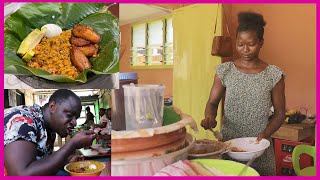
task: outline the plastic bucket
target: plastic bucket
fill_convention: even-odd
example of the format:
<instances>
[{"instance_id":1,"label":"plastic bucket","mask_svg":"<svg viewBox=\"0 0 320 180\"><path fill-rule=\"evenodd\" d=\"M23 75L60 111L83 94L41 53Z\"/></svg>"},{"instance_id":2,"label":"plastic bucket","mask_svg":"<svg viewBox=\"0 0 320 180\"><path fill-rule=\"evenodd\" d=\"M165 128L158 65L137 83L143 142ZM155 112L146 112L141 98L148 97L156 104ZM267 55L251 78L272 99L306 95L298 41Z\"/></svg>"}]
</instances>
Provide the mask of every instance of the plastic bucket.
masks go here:
<instances>
[{"instance_id":1,"label":"plastic bucket","mask_svg":"<svg viewBox=\"0 0 320 180\"><path fill-rule=\"evenodd\" d=\"M119 73L119 89L113 89L111 90L112 108L112 113L111 111L112 119L112 129L117 131L126 130L125 120L125 116L124 97L124 91L122 87L123 85L132 83L137 84L138 82L138 74L136 73Z\"/></svg>"},{"instance_id":2,"label":"plastic bucket","mask_svg":"<svg viewBox=\"0 0 320 180\"><path fill-rule=\"evenodd\" d=\"M149 128L153 128L162 126L163 120L164 96L164 85L136 85L132 83L129 85L123 85L124 93L125 117L126 126L126 130L132 130Z\"/></svg>"}]
</instances>

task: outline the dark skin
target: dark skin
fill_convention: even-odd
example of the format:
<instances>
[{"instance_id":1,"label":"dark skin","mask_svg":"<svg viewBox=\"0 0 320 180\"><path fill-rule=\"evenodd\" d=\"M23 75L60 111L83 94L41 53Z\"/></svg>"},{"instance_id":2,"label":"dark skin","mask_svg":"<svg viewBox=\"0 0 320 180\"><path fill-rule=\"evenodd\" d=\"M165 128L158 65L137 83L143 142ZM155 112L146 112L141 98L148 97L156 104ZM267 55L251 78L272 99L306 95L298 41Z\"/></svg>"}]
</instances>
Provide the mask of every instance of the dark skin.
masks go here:
<instances>
[{"instance_id":1,"label":"dark skin","mask_svg":"<svg viewBox=\"0 0 320 180\"><path fill-rule=\"evenodd\" d=\"M102 117L105 113L106 110L104 109L100 109L99 112L99 116Z\"/></svg>"},{"instance_id":2,"label":"dark skin","mask_svg":"<svg viewBox=\"0 0 320 180\"><path fill-rule=\"evenodd\" d=\"M101 110L100 109L99 114L102 118L103 115L107 115L106 116L111 122L111 109L103 109L105 110ZM106 128L106 127L108 123L106 122L104 122L99 125L97 126L101 128Z\"/></svg>"},{"instance_id":3,"label":"dark skin","mask_svg":"<svg viewBox=\"0 0 320 180\"><path fill-rule=\"evenodd\" d=\"M256 74L264 70L268 65L259 58L259 52L263 45L263 40L259 40L255 31L244 31L242 32L238 32L237 36L236 45L236 49L240 56L234 63L238 70L244 73L249 74ZM285 119L285 87L284 78L281 79L275 86L272 90L272 103L275 111L266 128L258 135L257 142L264 138L268 138L275 132L280 128ZM205 114L205 119L201 121L201 125L205 130L215 128L217 124L216 117L219 103L225 94L226 88L222 84L220 78L216 75L214 78L214 82L211 91L210 96L206 105Z\"/></svg>"},{"instance_id":4,"label":"dark skin","mask_svg":"<svg viewBox=\"0 0 320 180\"><path fill-rule=\"evenodd\" d=\"M86 113L87 111L86 116L86 120L84 124L86 124L95 123L93 122L94 116L90 111L90 108L86 108Z\"/></svg>"},{"instance_id":5,"label":"dark skin","mask_svg":"<svg viewBox=\"0 0 320 180\"><path fill-rule=\"evenodd\" d=\"M23 140L19 140L6 145L4 149L5 159L5 165L8 175L30 176L33 175L54 175L67 163L83 159L78 156L71 156L75 150L83 147L90 146L95 137L94 131L83 131L76 134L73 138L57 151L47 156L40 160L36 160L37 150L36 144ZM52 101L43 107L44 116L46 128L49 131L58 133L61 138L71 134L72 130L76 125L76 119L79 118L81 110L81 105L72 97L69 98L60 103Z\"/></svg>"},{"instance_id":6,"label":"dark skin","mask_svg":"<svg viewBox=\"0 0 320 180\"><path fill-rule=\"evenodd\" d=\"M106 127L106 123L102 123L100 124L96 124L95 123L94 128L105 128ZM101 117L106 113L106 109L99 109L99 116Z\"/></svg>"},{"instance_id":7,"label":"dark skin","mask_svg":"<svg viewBox=\"0 0 320 180\"><path fill-rule=\"evenodd\" d=\"M106 115L109 120L111 120L111 109L107 109L106 111Z\"/></svg>"}]
</instances>

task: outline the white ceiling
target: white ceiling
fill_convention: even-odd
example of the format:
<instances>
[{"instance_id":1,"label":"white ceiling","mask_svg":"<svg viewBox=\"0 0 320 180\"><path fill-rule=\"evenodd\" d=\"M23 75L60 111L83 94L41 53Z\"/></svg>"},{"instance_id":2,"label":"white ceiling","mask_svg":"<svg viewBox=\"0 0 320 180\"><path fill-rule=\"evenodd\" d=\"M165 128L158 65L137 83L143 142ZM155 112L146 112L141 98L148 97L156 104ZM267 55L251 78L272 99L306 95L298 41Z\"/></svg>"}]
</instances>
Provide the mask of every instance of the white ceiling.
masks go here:
<instances>
[{"instance_id":1,"label":"white ceiling","mask_svg":"<svg viewBox=\"0 0 320 180\"><path fill-rule=\"evenodd\" d=\"M171 13L171 11L170 9L166 9L158 6L146 4L121 4L120 2L119 9L119 21L120 26L122 25L129 24L154 18L166 15Z\"/></svg>"}]
</instances>

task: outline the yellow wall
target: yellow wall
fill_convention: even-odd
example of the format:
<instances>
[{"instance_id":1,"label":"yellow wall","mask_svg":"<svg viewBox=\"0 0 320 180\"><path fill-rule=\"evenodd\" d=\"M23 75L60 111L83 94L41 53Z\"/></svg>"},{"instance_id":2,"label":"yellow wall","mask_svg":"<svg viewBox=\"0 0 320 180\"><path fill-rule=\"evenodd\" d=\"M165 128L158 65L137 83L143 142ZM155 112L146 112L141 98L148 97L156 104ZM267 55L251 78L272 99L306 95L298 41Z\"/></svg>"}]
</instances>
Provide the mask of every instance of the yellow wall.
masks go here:
<instances>
[{"instance_id":1,"label":"yellow wall","mask_svg":"<svg viewBox=\"0 0 320 180\"><path fill-rule=\"evenodd\" d=\"M215 72L214 68L221 63L221 58L211 56L211 49L213 36L213 32L216 13L217 8L217 4L197 4L195 5L187 6L182 8L176 9L173 14L174 41L175 59L173 73L173 103L185 113L191 115L197 122L200 133L194 134L198 138L214 139L212 132L206 131L199 125L204 116L205 106L208 99L211 87L213 83ZM218 34L221 34L221 12L218 18L217 30L219 30ZM221 113L218 113L218 130L220 125Z\"/></svg>"}]
</instances>

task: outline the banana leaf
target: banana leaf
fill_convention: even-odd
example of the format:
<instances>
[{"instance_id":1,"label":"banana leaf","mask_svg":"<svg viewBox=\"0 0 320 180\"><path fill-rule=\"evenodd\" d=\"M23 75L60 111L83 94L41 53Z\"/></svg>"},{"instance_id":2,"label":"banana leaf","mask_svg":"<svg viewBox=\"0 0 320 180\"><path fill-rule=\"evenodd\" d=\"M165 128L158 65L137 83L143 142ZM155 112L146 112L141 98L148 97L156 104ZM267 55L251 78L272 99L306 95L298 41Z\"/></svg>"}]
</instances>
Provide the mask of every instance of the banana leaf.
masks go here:
<instances>
[{"instance_id":1,"label":"banana leaf","mask_svg":"<svg viewBox=\"0 0 320 180\"><path fill-rule=\"evenodd\" d=\"M96 74L107 74L119 72L119 25L118 18L113 16L109 11L107 11L104 3L33 3L31 4L26 4L17 11L10 15L5 21L5 50L4 48L5 56L4 70L6 74L27 75L33 75L58 82L80 82L85 83L87 80L87 75L90 71ZM92 27L101 37L101 41L99 44L99 54L94 58L90 58L93 68L84 70L75 80L63 75L53 75L44 70L32 68L28 67L26 64L16 53L22 41L32 30L36 28L40 29L44 25L49 23L56 24L60 26L63 30L72 29L74 25L79 24Z\"/></svg>"}]
</instances>

